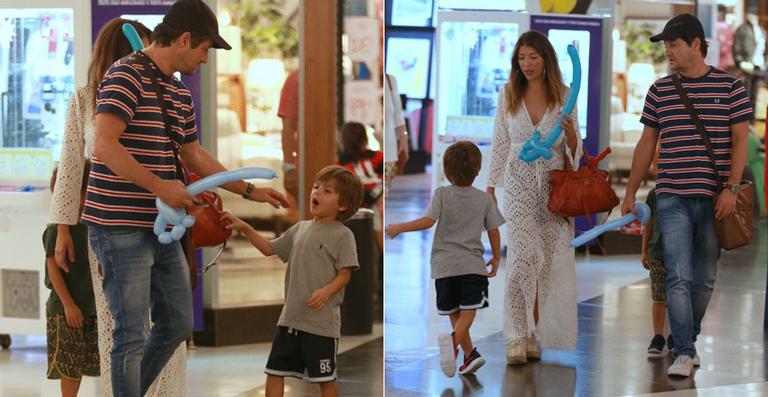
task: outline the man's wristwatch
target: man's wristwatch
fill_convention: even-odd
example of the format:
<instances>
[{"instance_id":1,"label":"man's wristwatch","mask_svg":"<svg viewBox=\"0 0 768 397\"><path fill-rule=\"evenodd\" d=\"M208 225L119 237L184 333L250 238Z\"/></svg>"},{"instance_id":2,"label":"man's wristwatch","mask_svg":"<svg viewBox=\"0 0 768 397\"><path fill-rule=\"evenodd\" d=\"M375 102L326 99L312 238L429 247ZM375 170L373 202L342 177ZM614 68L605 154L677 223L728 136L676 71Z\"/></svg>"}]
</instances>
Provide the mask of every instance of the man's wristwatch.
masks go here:
<instances>
[{"instance_id":1,"label":"man's wristwatch","mask_svg":"<svg viewBox=\"0 0 768 397\"><path fill-rule=\"evenodd\" d=\"M735 194L738 194L740 191L741 190L740 185L726 184L723 186L728 190Z\"/></svg>"},{"instance_id":2,"label":"man's wristwatch","mask_svg":"<svg viewBox=\"0 0 768 397\"><path fill-rule=\"evenodd\" d=\"M250 199L250 196L253 191L255 187L253 184L253 183L248 182L246 186L246 188L242 195L242 197L246 199Z\"/></svg>"}]
</instances>

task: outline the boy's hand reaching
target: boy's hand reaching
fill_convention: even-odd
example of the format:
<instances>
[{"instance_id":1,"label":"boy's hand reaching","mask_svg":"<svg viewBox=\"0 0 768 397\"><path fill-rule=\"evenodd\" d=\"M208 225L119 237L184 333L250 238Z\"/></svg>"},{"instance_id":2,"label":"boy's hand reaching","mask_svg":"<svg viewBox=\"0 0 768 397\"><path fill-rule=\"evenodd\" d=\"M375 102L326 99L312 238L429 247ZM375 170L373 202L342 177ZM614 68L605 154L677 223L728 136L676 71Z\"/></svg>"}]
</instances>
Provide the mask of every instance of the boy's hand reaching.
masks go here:
<instances>
[{"instance_id":1,"label":"boy's hand reaching","mask_svg":"<svg viewBox=\"0 0 768 397\"><path fill-rule=\"evenodd\" d=\"M320 288L315 290L310 297L307 302L307 306L311 309L316 310L321 310L325 305L329 299L330 295L325 288Z\"/></svg>"},{"instance_id":2,"label":"boy's hand reaching","mask_svg":"<svg viewBox=\"0 0 768 397\"><path fill-rule=\"evenodd\" d=\"M69 305L64 305L65 316L68 326L74 328L82 328L84 321L84 317L82 313L78 307L74 303Z\"/></svg>"},{"instance_id":3,"label":"boy's hand reaching","mask_svg":"<svg viewBox=\"0 0 768 397\"><path fill-rule=\"evenodd\" d=\"M487 262L486 266L491 266L491 269L488 275L489 279L490 278L494 277L497 273L498 267L499 267L500 259L496 258L492 258Z\"/></svg>"},{"instance_id":4,"label":"boy's hand reaching","mask_svg":"<svg viewBox=\"0 0 768 397\"><path fill-rule=\"evenodd\" d=\"M401 232L399 229L397 224L392 224L394 225L389 225L387 226L385 231L387 235L390 239L393 239L397 237Z\"/></svg>"},{"instance_id":5,"label":"boy's hand reaching","mask_svg":"<svg viewBox=\"0 0 768 397\"><path fill-rule=\"evenodd\" d=\"M250 226L242 220L235 216L227 212L224 212L220 219L225 225L225 229L234 229L240 231L244 231Z\"/></svg>"}]
</instances>

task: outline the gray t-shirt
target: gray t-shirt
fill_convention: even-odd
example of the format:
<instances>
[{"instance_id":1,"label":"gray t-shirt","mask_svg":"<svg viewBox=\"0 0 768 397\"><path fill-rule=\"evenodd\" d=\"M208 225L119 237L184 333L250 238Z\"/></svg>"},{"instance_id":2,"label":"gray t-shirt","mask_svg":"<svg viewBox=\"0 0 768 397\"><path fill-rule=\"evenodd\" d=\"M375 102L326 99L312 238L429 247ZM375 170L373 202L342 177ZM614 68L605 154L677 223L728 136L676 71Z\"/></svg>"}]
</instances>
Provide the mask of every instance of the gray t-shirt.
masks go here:
<instances>
[{"instance_id":1,"label":"gray t-shirt","mask_svg":"<svg viewBox=\"0 0 768 397\"><path fill-rule=\"evenodd\" d=\"M483 257L484 249L481 238L483 231L495 229L504 224L505 220L492 197L487 193L470 186L458 186L452 185L436 188L427 212L425 216L436 221L437 225L434 237L431 258L431 277L436 279L469 274L488 275L488 271Z\"/></svg>"},{"instance_id":2,"label":"gray t-shirt","mask_svg":"<svg viewBox=\"0 0 768 397\"><path fill-rule=\"evenodd\" d=\"M344 293L343 289L332 296L321 310L311 310L306 303L314 291L325 286L335 278L339 270L346 267L351 267L355 269L359 267L354 236L350 229L339 222L329 223L316 223L312 221L300 221L279 237L269 242L277 257L287 263L285 282L285 302L277 325L293 328L317 335L340 338L340 308Z\"/></svg>"}]
</instances>

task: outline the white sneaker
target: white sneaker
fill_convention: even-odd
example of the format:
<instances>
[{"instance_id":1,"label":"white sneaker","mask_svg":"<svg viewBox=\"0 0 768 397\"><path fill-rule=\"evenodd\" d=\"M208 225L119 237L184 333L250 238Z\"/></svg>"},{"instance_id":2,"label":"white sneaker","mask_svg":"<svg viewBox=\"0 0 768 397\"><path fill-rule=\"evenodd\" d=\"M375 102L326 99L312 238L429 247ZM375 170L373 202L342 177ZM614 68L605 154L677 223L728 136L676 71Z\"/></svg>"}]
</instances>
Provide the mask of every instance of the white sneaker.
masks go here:
<instances>
[{"instance_id":1,"label":"white sneaker","mask_svg":"<svg viewBox=\"0 0 768 397\"><path fill-rule=\"evenodd\" d=\"M693 369L694 363L694 359L687 355L681 355L676 358L674 362L668 369L668 376L676 376L689 377Z\"/></svg>"},{"instance_id":2,"label":"white sneaker","mask_svg":"<svg viewBox=\"0 0 768 397\"><path fill-rule=\"evenodd\" d=\"M453 339L452 334L443 334L439 336L440 362L441 368L444 374L449 377L454 377L456 370L456 352L454 348Z\"/></svg>"},{"instance_id":3,"label":"white sneaker","mask_svg":"<svg viewBox=\"0 0 768 397\"><path fill-rule=\"evenodd\" d=\"M696 367L700 367L701 365L701 360L699 355L697 353L693 359L693 366Z\"/></svg>"}]
</instances>

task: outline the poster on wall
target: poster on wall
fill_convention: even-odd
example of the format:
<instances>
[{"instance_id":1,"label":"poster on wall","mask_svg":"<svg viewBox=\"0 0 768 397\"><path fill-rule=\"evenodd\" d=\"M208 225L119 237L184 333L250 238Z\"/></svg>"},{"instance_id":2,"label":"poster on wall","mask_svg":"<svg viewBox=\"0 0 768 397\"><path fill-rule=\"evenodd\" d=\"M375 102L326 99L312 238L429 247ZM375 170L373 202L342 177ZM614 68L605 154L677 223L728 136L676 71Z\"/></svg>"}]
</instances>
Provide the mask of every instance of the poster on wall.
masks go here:
<instances>
[{"instance_id":1,"label":"poster on wall","mask_svg":"<svg viewBox=\"0 0 768 397\"><path fill-rule=\"evenodd\" d=\"M549 15L536 15L531 17L531 29L543 32L548 36L558 56L559 65L563 74L564 84L569 86L572 78L572 66L567 51L567 45L572 44L578 49L582 70L582 84L577 102L579 127L582 137L591 153L596 153L599 145L600 104L600 78L602 71L602 39L603 22L601 18L563 16Z\"/></svg>"},{"instance_id":2,"label":"poster on wall","mask_svg":"<svg viewBox=\"0 0 768 397\"><path fill-rule=\"evenodd\" d=\"M370 75L369 79L378 80L377 78L379 67L380 53L381 33L379 21L375 18L363 17L344 17L344 31L348 41L347 48L347 55L351 61L359 65L364 64Z\"/></svg>"},{"instance_id":3,"label":"poster on wall","mask_svg":"<svg viewBox=\"0 0 768 397\"><path fill-rule=\"evenodd\" d=\"M433 4L433 0L392 0L392 9L390 17L391 19L390 24L397 26L412 26L419 27L430 26L433 19L434 8Z\"/></svg>"},{"instance_id":4,"label":"poster on wall","mask_svg":"<svg viewBox=\"0 0 768 397\"><path fill-rule=\"evenodd\" d=\"M344 92L344 97L345 107L344 111L345 121L353 121L368 125L380 125L382 118L382 92L381 87L378 83L374 83L370 81L349 81L345 83Z\"/></svg>"},{"instance_id":5,"label":"poster on wall","mask_svg":"<svg viewBox=\"0 0 768 397\"><path fill-rule=\"evenodd\" d=\"M409 98L426 98L427 92L431 44L431 39L418 38L390 37L387 41L387 47L386 70L388 74L392 74L396 76L400 93L405 94Z\"/></svg>"},{"instance_id":6,"label":"poster on wall","mask_svg":"<svg viewBox=\"0 0 768 397\"><path fill-rule=\"evenodd\" d=\"M548 36L554 48L558 59L558 63L562 74L564 84L569 87L572 85L573 75L573 65L567 52L568 45L574 45L579 54L582 74L589 77L590 31L578 31L555 29L551 29ZM577 102L578 122L582 139L586 137L587 116L589 113L588 95L579 95Z\"/></svg>"}]
</instances>

